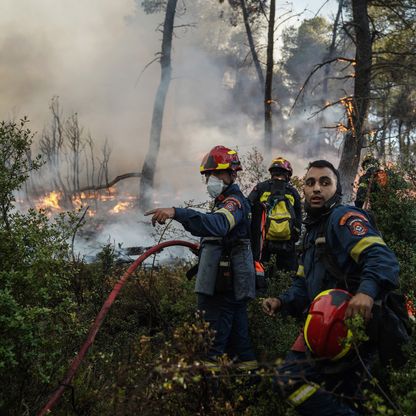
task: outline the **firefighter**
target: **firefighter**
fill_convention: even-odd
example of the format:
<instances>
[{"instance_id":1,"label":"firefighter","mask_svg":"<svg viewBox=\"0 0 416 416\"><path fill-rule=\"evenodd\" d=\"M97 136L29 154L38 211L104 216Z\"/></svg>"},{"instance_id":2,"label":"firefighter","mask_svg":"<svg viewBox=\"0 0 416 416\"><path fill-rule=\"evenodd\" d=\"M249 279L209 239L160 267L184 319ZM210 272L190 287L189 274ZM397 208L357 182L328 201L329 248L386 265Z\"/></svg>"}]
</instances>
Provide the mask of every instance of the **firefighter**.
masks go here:
<instances>
[{"instance_id":1,"label":"firefighter","mask_svg":"<svg viewBox=\"0 0 416 416\"><path fill-rule=\"evenodd\" d=\"M271 163L269 170L271 176L269 180L260 183L255 186L248 197L252 205L253 216L252 227L252 237L254 258L264 263L268 262L272 254L276 254L276 269L286 271L297 271L297 259L295 245L299 238L302 220L301 200L298 191L289 183L293 170L289 161L282 157L276 157Z\"/></svg>"},{"instance_id":2,"label":"firefighter","mask_svg":"<svg viewBox=\"0 0 416 416\"><path fill-rule=\"evenodd\" d=\"M387 173L382 169L381 169L379 161L372 156L368 155L363 159L361 166L364 172L362 176L360 176L355 202L354 203L356 207L365 209L369 209L370 199L370 194L378 191L382 187L386 186L387 182Z\"/></svg>"},{"instance_id":3,"label":"firefighter","mask_svg":"<svg viewBox=\"0 0 416 416\"><path fill-rule=\"evenodd\" d=\"M215 363L218 357L226 353L232 359L242 368L249 369L257 367L249 336L248 327L247 304L249 300L255 297L255 278L250 239L250 205L236 184L237 172L243 169L235 151L223 146L216 146L203 158L200 168L200 173L205 176L208 194L214 199L214 205L211 213L203 213L187 208L159 208L146 212L145 215L152 215L152 223L164 224L168 218L172 218L182 224L184 228L192 234L201 238L198 268L195 287L199 310L204 312L204 318L215 331L214 341L208 355L209 361Z\"/></svg>"},{"instance_id":4,"label":"firefighter","mask_svg":"<svg viewBox=\"0 0 416 416\"><path fill-rule=\"evenodd\" d=\"M306 232L303 242L303 251L299 268L290 288L278 297L265 299L263 303L263 311L271 316L278 312L302 317L315 298L323 291L334 288L346 290L352 295L345 308L344 319L360 314L367 322L374 311L373 305L398 286L399 263L392 251L388 248L364 210L341 204L342 191L338 172L329 161L319 160L309 164L304 182L306 221ZM357 402L347 401L341 397L358 397L360 386L360 380L363 376L365 365L370 363L376 347L370 341L362 344L360 357L351 352L338 360L316 356L308 347L302 332L294 343L283 364L278 370L277 381L285 398L303 415L358 415ZM321 337L320 329L310 325L312 321L307 317L305 331L311 339L315 336Z\"/></svg>"}]
</instances>

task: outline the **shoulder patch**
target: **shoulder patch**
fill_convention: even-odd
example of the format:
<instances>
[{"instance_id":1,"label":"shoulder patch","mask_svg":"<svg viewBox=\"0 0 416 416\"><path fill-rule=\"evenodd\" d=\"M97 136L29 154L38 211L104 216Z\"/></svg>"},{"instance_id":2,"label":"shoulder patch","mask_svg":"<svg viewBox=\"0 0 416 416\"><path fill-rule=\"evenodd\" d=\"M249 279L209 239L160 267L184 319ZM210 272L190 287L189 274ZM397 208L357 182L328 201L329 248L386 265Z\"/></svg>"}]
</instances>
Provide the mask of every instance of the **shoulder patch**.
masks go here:
<instances>
[{"instance_id":1,"label":"shoulder patch","mask_svg":"<svg viewBox=\"0 0 416 416\"><path fill-rule=\"evenodd\" d=\"M352 235L357 236L361 236L366 235L368 231L368 227L365 223L362 218L358 217L350 217L346 224Z\"/></svg>"},{"instance_id":2,"label":"shoulder patch","mask_svg":"<svg viewBox=\"0 0 416 416\"><path fill-rule=\"evenodd\" d=\"M340 218L339 223L341 225L345 225L350 218L353 218L360 219L366 222L369 222L368 218L363 214L358 212L353 211L349 211L346 213Z\"/></svg>"},{"instance_id":3,"label":"shoulder patch","mask_svg":"<svg viewBox=\"0 0 416 416\"><path fill-rule=\"evenodd\" d=\"M241 203L237 198L231 197L227 197L223 202L223 208L224 208L230 212L234 212L238 209L241 208Z\"/></svg>"}]
</instances>

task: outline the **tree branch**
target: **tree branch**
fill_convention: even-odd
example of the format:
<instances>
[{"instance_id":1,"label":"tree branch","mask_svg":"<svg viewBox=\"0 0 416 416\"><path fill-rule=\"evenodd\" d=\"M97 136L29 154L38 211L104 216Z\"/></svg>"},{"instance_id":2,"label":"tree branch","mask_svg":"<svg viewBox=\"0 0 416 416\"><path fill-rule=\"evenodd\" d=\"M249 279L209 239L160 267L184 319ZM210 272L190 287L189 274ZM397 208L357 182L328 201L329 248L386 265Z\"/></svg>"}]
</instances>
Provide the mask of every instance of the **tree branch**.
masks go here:
<instances>
[{"instance_id":1,"label":"tree branch","mask_svg":"<svg viewBox=\"0 0 416 416\"><path fill-rule=\"evenodd\" d=\"M110 182L103 184L95 186L89 186L79 189L78 192L95 191L103 189L107 189L113 186L118 182L125 179L133 177L141 177L141 173L139 172L131 172L133 173L129 173L123 174L118 176Z\"/></svg>"}]
</instances>

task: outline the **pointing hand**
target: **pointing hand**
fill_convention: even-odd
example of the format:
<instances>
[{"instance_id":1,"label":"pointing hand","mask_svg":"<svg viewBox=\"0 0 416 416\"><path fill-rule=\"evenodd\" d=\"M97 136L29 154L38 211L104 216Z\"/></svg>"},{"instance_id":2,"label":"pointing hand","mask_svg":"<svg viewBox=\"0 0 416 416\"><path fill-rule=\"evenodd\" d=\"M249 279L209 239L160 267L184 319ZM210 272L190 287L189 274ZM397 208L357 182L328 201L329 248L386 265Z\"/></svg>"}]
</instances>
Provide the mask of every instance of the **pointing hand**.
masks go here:
<instances>
[{"instance_id":1,"label":"pointing hand","mask_svg":"<svg viewBox=\"0 0 416 416\"><path fill-rule=\"evenodd\" d=\"M166 220L174 217L175 213L175 209L172 207L170 208L159 208L151 210L148 211L143 214L146 216L154 214L153 215L151 220L152 224L154 227L157 221L160 224L165 224Z\"/></svg>"}]
</instances>

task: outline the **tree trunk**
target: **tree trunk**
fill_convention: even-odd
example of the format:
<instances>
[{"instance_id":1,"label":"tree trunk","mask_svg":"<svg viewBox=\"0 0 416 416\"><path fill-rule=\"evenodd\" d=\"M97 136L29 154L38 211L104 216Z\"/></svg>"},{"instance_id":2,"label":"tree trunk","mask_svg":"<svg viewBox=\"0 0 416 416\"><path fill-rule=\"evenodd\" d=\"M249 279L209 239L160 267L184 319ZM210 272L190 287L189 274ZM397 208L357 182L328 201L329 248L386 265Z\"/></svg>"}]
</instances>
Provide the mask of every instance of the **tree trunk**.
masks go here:
<instances>
[{"instance_id":1,"label":"tree trunk","mask_svg":"<svg viewBox=\"0 0 416 416\"><path fill-rule=\"evenodd\" d=\"M172 40L177 0L168 0L163 29L162 47L160 60L161 68L161 79L155 99L151 127L148 152L145 158L141 174L139 198L139 207L143 210L148 209L151 205L150 197L154 182L157 158L159 152L165 103L168 90L171 78L171 58Z\"/></svg>"},{"instance_id":2,"label":"tree trunk","mask_svg":"<svg viewBox=\"0 0 416 416\"><path fill-rule=\"evenodd\" d=\"M328 53L325 60L330 61L335 55L336 47L336 43L338 28L343 6L344 0L339 0L338 9L336 17L334 21L332 34L332 38L330 46L329 45ZM325 105L329 98L328 95L328 85L330 70L330 66L328 63L325 67L322 91L323 93L323 105Z\"/></svg>"},{"instance_id":3,"label":"tree trunk","mask_svg":"<svg viewBox=\"0 0 416 416\"><path fill-rule=\"evenodd\" d=\"M339 165L339 169L341 176L341 182L343 189L345 202L350 202L352 199L353 182L358 170L361 150L364 143L364 125L366 120L370 97L371 70L372 56L372 43L371 34L369 26L369 18L367 12L368 0L352 0L353 23L355 28L356 56L354 91L353 99L347 99L345 103L348 120L348 132L344 139L344 144Z\"/></svg>"},{"instance_id":4,"label":"tree trunk","mask_svg":"<svg viewBox=\"0 0 416 416\"><path fill-rule=\"evenodd\" d=\"M246 2L245 0L240 0L246 32L250 50L253 60L259 81L260 87L262 92L264 92L264 86L265 84L263 72L260 63L255 47L253 38L251 28L249 21L249 16L247 11Z\"/></svg>"},{"instance_id":5,"label":"tree trunk","mask_svg":"<svg viewBox=\"0 0 416 416\"><path fill-rule=\"evenodd\" d=\"M273 132L272 119L272 92L273 72L274 62L273 58L274 44L275 11L276 5L275 0L270 0L270 7L268 27L267 59L266 64L266 74L264 102L265 118L265 151L270 153L272 145L272 136Z\"/></svg>"},{"instance_id":6,"label":"tree trunk","mask_svg":"<svg viewBox=\"0 0 416 416\"><path fill-rule=\"evenodd\" d=\"M404 136L402 132L403 125L403 121L399 119L398 122L398 134L399 154L399 159L402 164L405 158L405 143Z\"/></svg>"}]
</instances>

